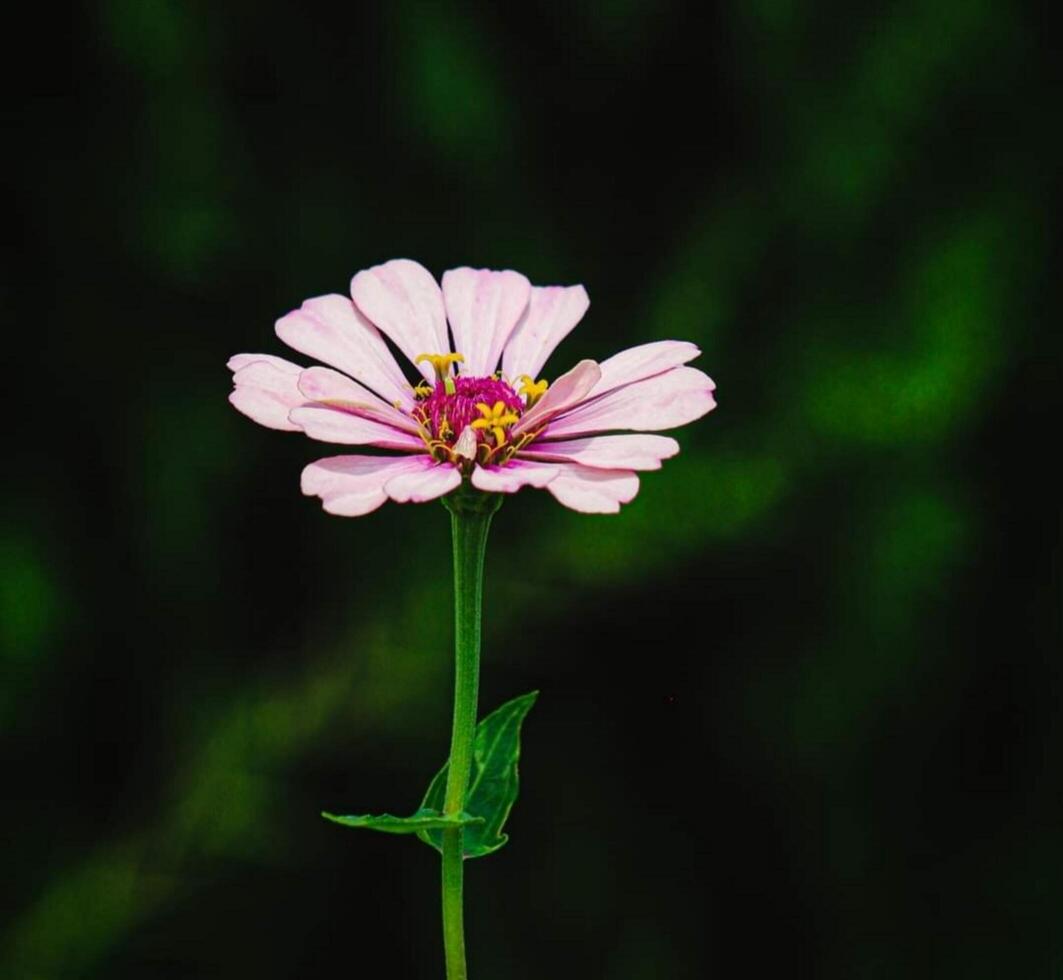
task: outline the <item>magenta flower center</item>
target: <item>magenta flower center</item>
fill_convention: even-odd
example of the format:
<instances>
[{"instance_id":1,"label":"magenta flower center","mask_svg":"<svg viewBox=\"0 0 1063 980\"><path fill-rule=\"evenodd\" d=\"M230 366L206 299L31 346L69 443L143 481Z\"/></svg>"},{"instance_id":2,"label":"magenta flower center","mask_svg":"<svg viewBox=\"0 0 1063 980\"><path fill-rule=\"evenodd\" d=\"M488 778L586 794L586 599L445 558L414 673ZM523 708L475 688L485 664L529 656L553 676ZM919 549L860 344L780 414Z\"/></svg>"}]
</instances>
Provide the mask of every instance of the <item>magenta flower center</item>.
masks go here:
<instances>
[{"instance_id":1,"label":"magenta flower center","mask_svg":"<svg viewBox=\"0 0 1063 980\"><path fill-rule=\"evenodd\" d=\"M508 382L495 377L478 377L458 376L437 381L431 391L413 410L414 415L424 428L430 444L441 443L448 448L453 446L466 428L471 426L478 443L489 441L497 449L501 432L503 445L509 427L517 421L525 408L524 401Z\"/></svg>"}]
</instances>

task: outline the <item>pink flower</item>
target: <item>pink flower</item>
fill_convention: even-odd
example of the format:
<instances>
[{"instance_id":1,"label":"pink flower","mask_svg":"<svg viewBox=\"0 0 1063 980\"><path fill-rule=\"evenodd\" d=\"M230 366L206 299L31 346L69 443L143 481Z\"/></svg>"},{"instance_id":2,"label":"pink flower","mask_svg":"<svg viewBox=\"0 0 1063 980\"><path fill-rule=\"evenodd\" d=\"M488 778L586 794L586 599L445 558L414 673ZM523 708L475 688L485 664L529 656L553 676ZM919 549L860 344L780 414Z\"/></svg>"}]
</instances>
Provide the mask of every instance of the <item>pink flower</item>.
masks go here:
<instances>
[{"instance_id":1,"label":"pink flower","mask_svg":"<svg viewBox=\"0 0 1063 980\"><path fill-rule=\"evenodd\" d=\"M525 485L547 489L565 506L588 513L615 513L638 493L638 471L656 469L680 448L672 438L647 433L676 427L703 416L715 406L713 381L700 371L685 365L701 352L690 342L662 341L631 348L601 362L584 360L551 383L537 379L549 355L585 314L589 301L584 287L532 287L520 273L460 268L444 273L441 290L429 272L416 262L399 258L356 274L351 282L351 299L335 294L311 299L276 323L276 333L290 347L331 367L303 367L269 354L238 354L227 362L235 377L230 403L253 420L272 429L299 431L318 441L388 450L390 454L333 455L306 466L301 477L304 494L321 496L325 511L345 517L366 514L390 500L424 502L456 490L466 476L480 491L512 493ZM412 385L385 342L384 335L408 358L421 377Z\"/></svg>"}]
</instances>

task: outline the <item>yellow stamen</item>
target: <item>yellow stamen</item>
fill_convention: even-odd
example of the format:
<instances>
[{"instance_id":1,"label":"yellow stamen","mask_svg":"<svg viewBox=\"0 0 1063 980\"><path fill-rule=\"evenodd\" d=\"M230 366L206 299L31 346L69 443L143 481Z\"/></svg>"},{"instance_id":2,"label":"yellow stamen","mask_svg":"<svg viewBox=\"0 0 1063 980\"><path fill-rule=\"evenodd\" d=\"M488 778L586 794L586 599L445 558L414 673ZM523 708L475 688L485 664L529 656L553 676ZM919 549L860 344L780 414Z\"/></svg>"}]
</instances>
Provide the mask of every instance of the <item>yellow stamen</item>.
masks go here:
<instances>
[{"instance_id":1,"label":"yellow stamen","mask_svg":"<svg viewBox=\"0 0 1063 980\"><path fill-rule=\"evenodd\" d=\"M520 393L526 396L526 403L529 408L537 402L548 389L549 383L546 379L542 379L536 383L530 376L525 374L520 376L518 380L522 382Z\"/></svg>"},{"instance_id":2,"label":"yellow stamen","mask_svg":"<svg viewBox=\"0 0 1063 980\"><path fill-rule=\"evenodd\" d=\"M426 398L431 394L433 389L423 378L414 388L414 395L418 398Z\"/></svg>"},{"instance_id":3,"label":"yellow stamen","mask_svg":"<svg viewBox=\"0 0 1063 980\"><path fill-rule=\"evenodd\" d=\"M459 353L437 354L421 353L414 359L417 364L426 361L432 365L438 381L442 381L450 377L450 364L464 363L464 356Z\"/></svg>"},{"instance_id":4,"label":"yellow stamen","mask_svg":"<svg viewBox=\"0 0 1063 980\"><path fill-rule=\"evenodd\" d=\"M502 447L506 441L506 428L516 423L520 419L515 413L508 409L503 401L499 400L493 406L489 406L485 403L477 403L476 407L482 417L470 423L473 429L490 430L494 437L498 448Z\"/></svg>"}]
</instances>

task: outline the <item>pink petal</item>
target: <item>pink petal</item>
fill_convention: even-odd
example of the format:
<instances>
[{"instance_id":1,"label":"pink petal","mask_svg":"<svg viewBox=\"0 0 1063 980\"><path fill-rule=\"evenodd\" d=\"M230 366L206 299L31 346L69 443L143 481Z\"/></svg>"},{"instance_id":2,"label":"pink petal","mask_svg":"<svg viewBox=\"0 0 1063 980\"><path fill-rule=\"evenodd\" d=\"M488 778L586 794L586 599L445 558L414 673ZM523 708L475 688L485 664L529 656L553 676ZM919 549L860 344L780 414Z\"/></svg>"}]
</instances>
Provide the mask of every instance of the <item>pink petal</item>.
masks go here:
<instances>
[{"instance_id":1,"label":"pink petal","mask_svg":"<svg viewBox=\"0 0 1063 980\"><path fill-rule=\"evenodd\" d=\"M283 358L268 354L242 353L232 356L227 363L228 369L234 373L252 363L265 362L273 365L279 369L288 373L302 371L301 367Z\"/></svg>"},{"instance_id":2,"label":"pink petal","mask_svg":"<svg viewBox=\"0 0 1063 980\"><path fill-rule=\"evenodd\" d=\"M485 492L495 492L512 493L524 486L543 488L560 473L559 467L518 460L513 460L504 466L477 467L473 470L471 481L474 487Z\"/></svg>"},{"instance_id":3,"label":"pink petal","mask_svg":"<svg viewBox=\"0 0 1063 980\"><path fill-rule=\"evenodd\" d=\"M547 441L539 440L520 452L519 458L552 461L569 461L592 467L607 469L654 470L661 468L661 460L674 456L679 450L679 443L668 437L653 435L606 435L568 441Z\"/></svg>"},{"instance_id":4,"label":"pink petal","mask_svg":"<svg viewBox=\"0 0 1063 980\"><path fill-rule=\"evenodd\" d=\"M303 370L298 380L299 388L308 401L331 403L337 403L332 406L386 422L394 427L417 434L419 428L410 416L388 404L375 394L344 375L329 368L317 366Z\"/></svg>"},{"instance_id":5,"label":"pink petal","mask_svg":"<svg viewBox=\"0 0 1063 980\"><path fill-rule=\"evenodd\" d=\"M516 379L523 373L537 379L550 354L582 318L589 307L589 298L583 286L568 286L532 287L528 307L523 317L514 330L503 354L503 372L509 379Z\"/></svg>"},{"instance_id":6,"label":"pink petal","mask_svg":"<svg viewBox=\"0 0 1063 980\"><path fill-rule=\"evenodd\" d=\"M294 407L304 404L306 400L299 390L297 383L302 367L271 355L239 354L230 359L228 366L235 372L233 379L235 387L229 397L230 403L242 413L263 426L282 431L299 431L299 426L289 420L289 413Z\"/></svg>"},{"instance_id":7,"label":"pink petal","mask_svg":"<svg viewBox=\"0 0 1063 980\"><path fill-rule=\"evenodd\" d=\"M453 465L436 463L428 457L418 457L420 469L401 473L389 479L385 486L386 493L393 500L400 503L413 502L425 502L444 495L457 488L461 483L462 477L459 469Z\"/></svg>"},{"instance_id":8,"label":"pink petal","mask_svg":"<svg viewBox=\"0 0 1063 980\"><path fill-rule=\"evenodd\" d=\"M585 467L577 464L562 464L558 475L545 487L559 502L572 509L585 513L618 513L621 503L628 503L638 493L639 479L635 473L623 470L608 470Z\"/></svg>"},{"instance_id":9,"label":"pink petal","mask_svg":"<svg viewBox=\"0 0 1063 980\"><path fill-rule=\"evenodd\" d=\"M310 438L326 442L350 445L366 445L417 453L425 452L425 444L420 438L386 424L339 409L325 406L312 405L295 408L290 413L289 418L292 423L302 429Z\"/></svg>"},{"instance_id":10,"label":"pink petal","mask_svg":"<svg viewBox=\"0 0 1063 980\"><path fill-rule=\"evenodd\" d=\"M537 403L523 415L512 431L517 434L541 424L551 417L583 401L600 378L600 368L593 360L583 360L568 372L556 380Z\"/></svg>"},{"instance_id":11,"label":"pink petal","mask_svg":"<svg viewBox=\"0 0 1063 980\"><path fill-rule=\"evenodd\" d=\"M460 369L462 374L479 377L491 375L497 367L503 348L528 305L530 285L524 275L511 271L476 270L465 267L446 271L441 282L446 311L454 339L454 349L465 357Z\"/></svg>"},{"instance_id":12,"label":"pink petal","mask_svg":"<svg viewBox=\"0 0 1063 980\"><path fill-rule=\"evenodd\" d=\"M545 436L550 439L590 434L611 430L653 431L667 429L688 423L704 415L715 407L713 382L702 371L687 367L677 367L659 375L621 387L576 407L562 417L552 420Z\"/></svg>"},{"instance_id":13,"label":"pink petal","mask_svg":"<svg viewBox=\"0 0 1063 980\"><path fill-rule=\"evenodd\" d=\"M425 458L404 456L400 457L344 455L324 458L306 466L302 472L301 485L303 494L320 496L327 512L343 516L358 516L371 512L383 504L388 496L384 488L389 480L403 474L421 471L425 466Z\"/></svg>"},{"instance_id":14,"label":"pink petal","mask_svg":"<svg viewBox=\"0 0 1063 980\"><path fill-rule=\"evenodd\" d=\"M588 397L594 397L621 386L654 376L672 368L686 363L700 355L701 351L693 343L669 340L649 343L625 350L600 363L602 377Z\"/></svg>"},{"instance_id":15,"label":"pink petal","mask_svg":"<svg viewBox=\"0 0 1063 980\"><path fill-rule=\"evenodd\" d=\"M305 300L300 309L288 314L276 322L276 333L285 343L308 356L338 368L376 392L390 403L398 403L409 406L414 403L411 387L378 331L358 310L350 300L337 294Z\"/></svg>"},{"instance_id":16,"label":"pink petal","mask_svg":"<svg viewBox=\"0 0 1063 980\"><path fill-rule=\"evenodd\" d=\"M442 354L450 351L442 293L432 275L421 264L405 259L397 259L355 274L351 284L351 293L357 307L398 346L412 363L421 354ZM416 365L426 378L434 379L434 371L428 363Z\"/></svg>"}]
</instances>

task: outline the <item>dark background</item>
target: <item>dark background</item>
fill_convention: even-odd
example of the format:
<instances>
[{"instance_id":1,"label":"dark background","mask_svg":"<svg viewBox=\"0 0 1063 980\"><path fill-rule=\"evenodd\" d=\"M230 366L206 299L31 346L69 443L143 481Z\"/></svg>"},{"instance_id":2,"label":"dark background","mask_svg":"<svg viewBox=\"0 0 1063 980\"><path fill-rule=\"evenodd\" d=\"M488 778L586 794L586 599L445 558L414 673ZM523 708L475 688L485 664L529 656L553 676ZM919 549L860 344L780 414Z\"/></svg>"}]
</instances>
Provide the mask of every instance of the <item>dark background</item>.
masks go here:
<instances>
[{"instance_id":1,"label":"dark background","mask_svg":"<svg viewBox=\"0 0 1063 980\"><path fill-rule=\"evenodd\" d=\"M4 832L0 974L17 980L442 975L436 856L416 841L346 831L320 820L318 810L410 812L446 752L450 689L449 549L443 508L389 505L366 519L335 519L298 493L299 469L329 448L257 427L228 407L227 356L244 350L285 354L271 324L310 295L344 291L354 271L402 255L440 273L457 264L517 268L538 283L585 283L593 307L547 371L655 338L693 339L718 386L719 410L677 434L684 448L618 517L581 517L534 490L509 499L496 519L488 558L483 710L534 687L543 691L525 729L521 794L501 853L468 866L469 944L474 977L1055 977L1062 971L1063 838L1059 821L1060 605L1058 433L1059 327L1051 230L1060 162L1056 42L1032 8L978 0L808 4L751 0L713 5L627 0L559 5L349 4L341 15L300 3L118 1L38 10L29 28L8 31L4 170L14 250L3 277L7 374L0 554Z\"/></svg>"}]
</instances>

